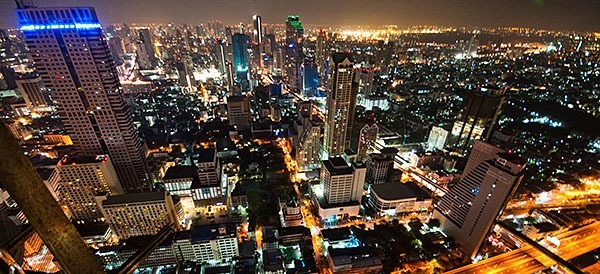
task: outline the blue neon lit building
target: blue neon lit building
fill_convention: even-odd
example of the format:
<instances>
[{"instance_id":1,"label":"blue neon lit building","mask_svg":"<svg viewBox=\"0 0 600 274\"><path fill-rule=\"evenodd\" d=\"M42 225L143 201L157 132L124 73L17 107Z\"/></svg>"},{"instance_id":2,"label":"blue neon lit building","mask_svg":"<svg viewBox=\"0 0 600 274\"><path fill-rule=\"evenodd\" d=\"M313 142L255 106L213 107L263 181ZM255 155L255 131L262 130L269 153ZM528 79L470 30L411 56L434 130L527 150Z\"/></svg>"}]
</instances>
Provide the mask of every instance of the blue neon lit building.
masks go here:
<instances>
[{"instance_id":1,"label":"blue neon lit building","mask_svg":"<svg viewBox=\"0 0 600 274\"><path fill-rule=\"evenodd\" d=\"M124 190L131 192L141 191L149 187L144 147L133 124L131 111L124 101L117 71L95 10L91 7L69 7L43 8L27 7L17 9L18 19L37 69L46 87L50 89L53 100L57 103L59 116L79 155L87 155L92 156L108 154Z\"/></svg>"},{"instance_id":2,"label":"blue neon lit building","mask_svg":"<svg viewBox=\"0 0 600 274\"><path fill-rule=\"evenodd\" d=\"M248 67L248 46L250 42L250 37L247 35L241 33L237 33L232 36L233 59L233 63L237 82L247 81L249 68Z\"/></svg>"},{"instance_id":3,"label":"blue neon lit building","mask_svg":"<svg viewBox=\"0 0 600 274\"><path fill-rule=\"evenodd\" d=\"M313 61L305 61L303 65L303 89L304 93L310 96L314 96L315 92L317 91L318 83L318 73L317 64Z\"/></svg>"}]
</instances>

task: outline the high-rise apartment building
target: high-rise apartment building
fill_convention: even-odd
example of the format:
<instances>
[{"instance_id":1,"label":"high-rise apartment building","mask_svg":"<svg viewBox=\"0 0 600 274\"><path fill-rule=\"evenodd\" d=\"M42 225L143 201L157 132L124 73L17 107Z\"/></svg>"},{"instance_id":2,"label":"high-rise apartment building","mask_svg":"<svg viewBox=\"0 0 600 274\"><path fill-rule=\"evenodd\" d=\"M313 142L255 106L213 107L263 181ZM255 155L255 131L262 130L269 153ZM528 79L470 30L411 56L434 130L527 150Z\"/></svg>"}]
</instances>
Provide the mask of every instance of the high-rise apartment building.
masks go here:
<instances>
[{"instance_id":1,"label":"high-rise apartment building","mask_svg":"<svg viewBox=\"0 0 600 274\"><path fill-rule=\"evenodd\" d=\"M296 91L301 87L302 81L301 72L302 72L301 68L303 60L303 49L304 36L303 38L304 29L298 16L291 15L286 18L286 34L285 38L286 43L284 47L285 49L285 78L291 90Z\"/></svg>"},{"instance_id":2,"label":"high-rise apartment building","mask_svg":"<svg viewBox=\"0 0 600 274\"><path fill-rule=\"evenodd\" d=\"M317 116L312 116L312 105L310 102L307 104L299 104L299 122L300 126L298 126L298 142L296 152L296 160L300 169L303 170L311 170L319 167L321 162L321 134L323 126L323 121Z\"/></svg>"},{"instance_id":3,"label":"high-rise apartment building","mask_svg":"<svg viewBox=\"0 0 600 274\"><path fill-rule=\"evenodd\" d=\"M113 195L120 195L124 194L110 158L105 155L91 157L65 157L56 165L60 175L60 185L59 192L60 196L69 209L71 216L71 220L78 223L90 223L100 221L103 215L99 206L96 202L95 197L108 194Z\"/></svg>"},{"instance_id":4,"label":"high-rise apartment building","mask_svg":"<svg viewBox=\"0 0 600 274\"><path fill-rule=\"evenodd\" d=\"M351 116L354 116L354 106L351 104L356 102L356 98L352 98L353 69L354 64L352 56L348 53L334 53L331 58L327 93L324 141L324 148L326 155L330 157L342 155L346 147L346 143L349 133L348 129Z\"/></svg>"},{"instance_id":5,"label":"high-rise apartment building","mask_svg":"<svg viewBox=\"0 0 600 274\"><path fill-rule=\"evenodd\" d=\"M106 221L110 226L114 233L121 239L125 239L134 236L153 235L160 231L166 224L173 223L177 228L181 219L181 205L178 196L172 196L167 192L161 191L159 192L135 193L131 194L100 197L97 198L97 202L101 205L102 212Z\"/></svg>"},{"instance_id":6,"label":"high-rise apartment building","mask_svg":"<svg viewBox=\"0 0 600 274\"><path fill-rule=\"evenodd\" d=\"M378 184L386 182L388 178L390 172L393 168L394 164L394 159L398 152L398 150L394 148L390 147L385 148L381 149L380 153L371 153L368 158L366 162L367 172L366 178L366 182L370 184Z\"/></svg>"},{"instance_id":7,"label":"high-rise apartment building","mask_svg":"<svg viewBox=\"0 0 600 274\"><path fill-rule=\"evenodd\" d=\"M37 68L46 87L50 89L52 97L58 107L58 114L76 149L80 155L87 155L91 156L109 154L125 191L132 192L141 191L149 187L145 162L145 147L134 126L130 108L125 102L115 66L94 9L90 7L61 7L59 8L25 8L17 10L18 19Z\"/></svg>"},{"instance_id":8,"label":"high-rise apartment building","mask_svg":"<svg viewBox=\"0 0 600 274\"><path fill-rule=\"evenodd\" d=\"M46 99L44 97L44 92L45 88L41 78L39 75L29 75L16 79L16 83L19 90L28 107L32 110L36 108L42 107L46 107L47 105Z\"/></svg>"},{"instance_id":9,"label":"high-rise apartment building","mask_svg":"<svg viewBox=\"0 0 600 274\"><path fill-rule=\"evenodd\" d=\"M367 111L364 116L356 117L352 129L350 141L351 147L356 153L356 158L359 160L363 160L373 151L378 135L379 131L379 127L376 121L375 114L371 111Z\"/></svg>"},{"instance_id":10,"label":"high-rise apartment building","mask_svg":"<svg viewBox=\"0 0 600 274\"><path fill-rule=\"evenodd\" d=\"M525 164L523 160L514 154L491 148L491 145L477 141L470 156L460 182L445 195L436 206L432 218L440 219L441 229L449 235L455 238L458 243L462 245L463 249L471 258L475 257L484 239L500 215L521 181Z\"/></svg>"},{"instance_id":11,"label":"high-rise apartment building","mask_svg":"<svg viewBox=\"0 0 600 274\"><path fill-rule=\"evenodd\" d=\"M250 130L250 126L251 112L248 97L244 96L231 96L227 98L227 113L229 124L235 126L240 130L246 131Z\"/></svg>"}]
</instances>

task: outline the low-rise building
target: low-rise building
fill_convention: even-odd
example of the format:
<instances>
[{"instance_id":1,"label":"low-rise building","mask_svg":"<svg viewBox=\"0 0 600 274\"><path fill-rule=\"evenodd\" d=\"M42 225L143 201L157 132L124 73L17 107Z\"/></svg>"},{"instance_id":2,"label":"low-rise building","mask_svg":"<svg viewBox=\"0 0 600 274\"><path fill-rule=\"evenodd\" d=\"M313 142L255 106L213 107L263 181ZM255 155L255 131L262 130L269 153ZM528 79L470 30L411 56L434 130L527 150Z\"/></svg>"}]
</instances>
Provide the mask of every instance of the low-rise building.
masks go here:
<instances>
[{"instance_id":1,"label":"low-rise building","mask_svg":"<svg viewBox=\"0 0 600 274\"><path fill-rule=\"evenodd\" d=\"M379 215L394 215L400 213L424 211L432 205L432 195L412 182L405 183L397 182L387 182L389 183L375 184L371 186L370 195L368 203L371 208Z\"/></svg>"}]
</instances>

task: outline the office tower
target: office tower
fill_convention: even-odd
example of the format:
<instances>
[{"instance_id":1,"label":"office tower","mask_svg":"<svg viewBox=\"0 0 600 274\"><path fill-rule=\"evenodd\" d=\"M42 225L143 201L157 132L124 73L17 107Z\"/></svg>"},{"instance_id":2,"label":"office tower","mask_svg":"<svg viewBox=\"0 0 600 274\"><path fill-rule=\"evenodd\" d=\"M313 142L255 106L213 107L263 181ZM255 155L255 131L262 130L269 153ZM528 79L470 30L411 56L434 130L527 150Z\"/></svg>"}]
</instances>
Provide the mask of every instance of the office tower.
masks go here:
<instances>
[{"instance_id":1,"label":"office tower","mask_svg":"<svg viewBox=\"0 0 600 274\"><path fill-rule=\"evenodd\" d=\"M121 186L111 161L109 157L105 155L90 157L80 157L66 156L56 165L60 175L60 188L59 193L70 212L72 221L78 223L91 223L101 221L103 216L99 206L96 202L95 197L108 194L113 195L120 195L124 194Z\"/></svg>"},{"instance_id":2,"label":"office tower","mask_svg":"<svg viewBox=\"0 0 600 274\"><path fill-rule=\"evenodd\" d=\"M26 8L17 10L18 18L28 46L31 51L35 64L46 87L50 89L53 100L57 103L59 116L73 142L74 147L80 155L96 155L109 154L125 191L131 192L140 191L149 187L145 162L145 147L134 126L131 110L124 100L116 69L94 9L87 7L62 7L60 8Z\"/></svg>"},{"instance_id":3,"label":"office tower","mask_svg":"<svg viewBox=\"0 0 600 274\"><path fill-rule=\"evenodd\" d=\"M268 54L273 55L275 51L279 48L275 35L276 34L269 33L271 34L266 34L264 39L265 41L265 53Z\"/></svg>"},{"instance_id":4,"label":"office tower","mask_svg":"<svg viewBox=\"0 0 600 274\"><path fill-rule=\"evenodd\" d=\"M17 87L21 94L27 105L32 111L36 108L45 107L48 105L44 96L44 92L45 88L41 78L39 75L29 75L16 79Z\"/></svg>"},{"instance_id":5,"label":"office tower","mask_svg":"<svg viewBox=\"0 0 600 274\"><path fill-rule=\"evenodd\" d=\"M492 134L501 106L504 100L506 89L502 89L490 86L481 87L476 91L469 91L465 96L461 112L458 119L454 124L451 133L454 140L454 146L461 151L465 153L475 140L481 139L487 141Z\"/></svg>"},{"instance_id":6,"label":"office tower","mask_svg":"<svg viewBox=\"0 0 600 274\"><path fill-rule=\"evenodd\" d=\"M263 44L263 33L262 20L261 16L257 15L253 15L253 42L258 45Z\"/></svg>"},{"instance_id":7,"label":"office tower","mask_svg":"<svg viewBox=\"0 0 600 274\"><path fill-rule=\"evenodd\" d=\"M29 222L36 230L50 251L61 265L62 270L66 273L103 273L99 264L84 242L72 223L68 219L28 159L24 157L22 149L14 139L2 122L0 122L0 146L2 146L2 159L0 163L1 182L12 198L18 203L19 207L28 218Z\"/></svg>"},{"instance_id":8,"label":"office tower","mask_svg":"<svg viewBox=\"0 0 600 274\"><path fill-rule=\"evenodd\" d=\"M326 38L326 34L324 30L320 30L316 41L316 49L315 51L316 61L319 73L319 78L321 79L325 79L327 75L325 73L325 69L326 61L328 54L327 43Z\"/></svg>"},{"instance_id":9,"label":"office tower","mask_svg":"<svg viewBox=\"0 0 600 274\"><path fill-rule=\"evenodd\" d=\"M218 69L221 74L227 74L227 54L226 49L227 45L225 44L228 43L224 40L219 40L216 42L215 49L215 54L217 58L218 62Z\"/></svg>"},{"instance_id":10,"label":"office tower","mask_svg":"<svg viewBox=\"0 0 600 274\"><path fill-rule=\"evenodd\" d=\"M291 91L297 91L301 86L301 67L303 59L303 36L304 30L301 22L298 16L291 15L287 17L286 24L286 30L285 60L285 76Z\"/></svg>"},{"instance_id":11,"label":"office tower","mask_svg":"<svg viewBox=\"0 0 600 274\"><path fill-rule=\"evenodd\" d=\"M318 73L317 64L312 60L305 60L302 66L302 87L303 93L309 96L314 96L318 86Z\"/></svg>"},{"instance_id":12,"label":"office tower","mask_svg":"<svg viewBox=\"0 0 600 274\"><path fill-rule=\"evenodd\" d=\"M377 68L382 71L386 71L388 66L391 64L392 59L395 52L396 44L392 41L379 41L377 47L377 51L375 63L376 68Z\"/></svg>"},{"instance_id":13,"label":"office tower","mask_svg":"<svg viewBox=\"0 0 600 274\"><path fill-rule=\"evenodd\" d=\"M196 81L193 73L194 69L192 63L191 65L191 61L186 58L185 58L179 62L176 63L175 66L177 70L179 77L179 85L182 87L186 88L191 91L192 90L196 87L197 83Z\"/></svg>"},{"instance_id":14,"label":"office tower","mask_svg":"<svg viewBox=\"0 0 600 274\"><path fill-rule=\"evenodd\" d=\"M323 188L325 198L329 204L340 204L352 201L361 201L363 187L366 175L366 169L364 165L360 163L354 163L350 167L342 157L335 157L323 161L321 172L321 184Z\"/></svg>"},{"instance_id":15,"label":"office tower","mask_svg":"<svg viewBox=\"0 0 600 274\"><path fill-rule=\"evenodd\" d=\"M15 72L11 67L4 65L0 65L0 74L4 80L7 89L16 89L17 85L15 76Z\"/></svg>"},{"instance_id":16,"label":"office tower","mask_svg":"<svg viewBox=\"0 0 600 274\"><path fill-rule=\"evenodd\" d=\"M362 95L363 97L368 98L372 95L373 88L374 68L369 64L363 66L355 71L355 81L358 85L358 94Z\"/></svg>"},{"instance_id":17,"label":"office tower","mask_svg":"<svg viewBox=\"0 0 600 274\"><path fill-rule=\"evenodd\" d=\"M375 113L371 111L367 111L364 116L356 117L353 127L351 136L351 147L356 153L357 159L362 160L367 157L367 155L373 151L377 138L379 131L379 127L376 121Z\"/></svg>"},{"instance_id":18,"label":"office tower","mask_svg":"<svg viewBox=\"0 0 600 274\"><path fill-rule=\"evenodd\" d=\"M143 48L143 50L139 51L147 61L147 63L144 67L140 66L140 68L145 69L152 69L158 65L158 61L155 54L156 50L155 49L153 40L152 35L149 29L145 28L138 31L139 43L139 47Z\"/></svg>"},{"instance_id":19,"label":"office tower","mask_svg":"<svg viewBox=\"0 0 600 274\"><path fill-rule=\"evenodd\" d=\"M331 69L328 82L326 109L324 141L324 147L326 155L330 157L342 155L346 147L346 143L349 133L348 129L351 116L354 116L354 106L350 105L357 99L352 97L353 59L349 53L333 53L331 61Z\"/></svg>"},{"instance_id":20,"label":"office tower","mask_svg":"<svg viewBox=\"0 0 600 274\"><path fill-rule=\"evenodd\" d=\"M200 185L209 185L220 182L220 174L221 168L220 163L217 157L216 148L196 148L191 156L192 163L196 166L200 182Z\"/></svg>"},{"instance_id":21,"label":"office tower","mask_svg":"<svg viewBox=\"0 0 600 274\"><path fill-rule=\"evenodd\" d=\"M431 130L430 131L427 144L428 144L428 149L435 149L442 150L444 147L446 143L448 136L448 131L441 127L433 126Z\"/></svg>"},{"instance_id":22,"label":"office tower","mask_svg":"<svg viewBox=\"0 0 600 274\"><path fill-rule=\"evenodd\" d=\"M232 36L233 60L233 65L235 72L236 82L241 83L248 80L248 74L249 70L248 65L248 45L251 39L246 35L242 33L237 33Z\"/></svg>"},{"instance_id":23,"label":"office tower","mask_svg":"<svg viewBox=\"0 0 600 274\"><path fill-rule=\"evenodd\" d=\"M263 40L263 35L262 18L258 15L254 15L252 18L254 24L254 28L252 31L253 41L255 45L254 47L255 51L254 55L256 62L256 64L260 66L262 69L263 65L264 67L263 56L265 52L265 46Z\"/></svg>"},{"instance_id":24,"label":"office tower","mask_svg":"<svg viewBox=\"0 0 600 274\"><path fill-rule=\"evenodd\" d=\"M167 224L172 223L179 229L181 206L178 196L172 196L167 192L161 191L157 192L135 193L132 194L98 197L97 201L101 206L102 212L106 221L110 226L114 233L121 239L126 239L133 236L154 235Z\"/></svg>"},{"instance_id":25,"label":"office tower","mask_svg":"<svg viewBox=\"0 0 600 274\"><path fill-rule=\"evenodd\" d=\"M514 193L522 178L522 173L525 166L525 162L514 154L497 149L486 143L477 140L467 163L467 167L463 173L460 182L445 195L436 206L432 217L440 220L442 230L447 234L455 238L471 258L476 256L479 248L489 231L504 209L508 201Z\"/></svg>"},{"instance_id":26,"label":"office tower","mask_svg":"<svg viewBox=\"0 0 600 274\"><path fill-rule=\"evenodd\" d=\"M227 115L230 125L236 126L238 130L246 131L250 129L251 112L248 97L244 96L231 96L227 98Z\"/></svg>"},{"instance_id":27,"label":"office tower","mask_svg":"<svg viewBox=\"0 0 600 274\"><path fill-rule=\"evenodd\" d=\"M382 183L387 182L390 171L393 169L395 156L397 155L398 151L397 149L389 147L381 149L380 153L370 153L366 163L367 172L366 177L366 182L369 184L378 184Z\"/></svg>"},{"instance_id":28,"label":"office tower","mask_svg":"<svg viewBox=\"0 0 600 274\"><path fill-rule=\"evenodd\" d=\"M190 262L188 261L198 262L229 261L239 255L237 232L237 226L233 223L226 223L222 224L213 224L197 226L187 231L176 232L173 238L172 247L178 262Z\"/></svg>"}]
</instances>

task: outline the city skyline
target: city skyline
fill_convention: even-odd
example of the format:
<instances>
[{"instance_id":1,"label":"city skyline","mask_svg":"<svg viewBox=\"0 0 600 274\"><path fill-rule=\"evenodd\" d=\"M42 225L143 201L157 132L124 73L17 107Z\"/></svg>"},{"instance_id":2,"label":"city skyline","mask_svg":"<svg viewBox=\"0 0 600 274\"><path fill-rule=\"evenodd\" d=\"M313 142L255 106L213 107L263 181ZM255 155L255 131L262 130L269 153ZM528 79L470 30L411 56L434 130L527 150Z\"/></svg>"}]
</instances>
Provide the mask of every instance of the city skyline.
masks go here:
<instances>
[{"instance_id":1,"label":"city skyline","mask_svg":"<svg viewBox=\"0 0 600 274\"><path fill-rule=\"evenodd\" d=\"M281 24L287 15L292 14L300 16L305 23L310 25L355 26L359 25L366 26L396 25L403 27L426 25L457 27L527 27L541 29L569 31L600 31L600 17L596 16L600 8L600 2L592 0L574 1L559 0L555 1L536 0L482 1L463 0L443 2L431 1L377 1L366 6L362 1L347 1L342 5L335 1L314 1L282 2L256 1L245 2L240 0L221 2L199 1L179 1L175 4L157 0L143 1L136 0L126 1L109 0L105 1L83 0L72 1L60 0L36 2L39 7L82 6L94 6L99 12L100 21L107 25L118 23L162 23L195 24L205 23L211 20L221 20L228 24L251 23L252 15L261 14L264 24ZM16 27L18 22L14 13L15 5L14 1L1 1L0 6L3 14L0 18L0 27ZM382 10L389 11L381 14Z\"/></svg>"},{"instance_id":2,"label":"city skyline","mask_svg":"<svg viewBox=\"0 0 600 274\"><path fill-rule=\"evenodd\" d=\"M267 4L234 0L224 3L177 1L167 8L155 0L114 2L48 0L38 8L33 0L16 0L19 28L0 29L0 272L11 264L36 273L175 273L484 273L491 272L538 273L600 273L600 242L592 240L600 231L600 33L535 30L516 19L517 28L456 28L430 25L411 28L384 26L377 28L356 26L365 22L385 21L388 14L428 20L467 22L488 16L488 22L501 23L524 15L516 8L529 8L525 17L566 27L565 15L572 24L596 6L590 2L571 4L557 0L479 2L458 0L449 4L432 1L328 2L278 2ZM118 19L122 11L136 10L128 19L153 17L147 24L113 24L106 16ZM161 14L178 15L183 22L192 14L204 24L161 24ZM340 14L353 25L341 28L303 24L336 22ZM246 12L243 23L231 26L227 19ZM331 14L329 21L317 16L325 12ZM304 13L317 6L320 12ZM211 16L199 15L206 8Z\"/></svg>"}]
</instances>

